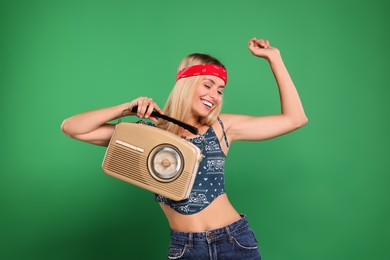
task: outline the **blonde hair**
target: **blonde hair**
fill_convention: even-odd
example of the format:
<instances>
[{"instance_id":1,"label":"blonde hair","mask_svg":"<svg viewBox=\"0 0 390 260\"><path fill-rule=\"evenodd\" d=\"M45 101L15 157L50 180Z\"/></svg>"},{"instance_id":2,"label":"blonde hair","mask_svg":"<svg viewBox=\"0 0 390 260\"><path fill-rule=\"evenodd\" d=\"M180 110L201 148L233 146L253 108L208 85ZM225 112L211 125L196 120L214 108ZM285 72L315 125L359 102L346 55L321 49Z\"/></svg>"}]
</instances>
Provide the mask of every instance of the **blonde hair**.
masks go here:
<instances>
[{"instance_id":1,"label":"blonde hair","mask_svg":"<svg viewBox=\"0 0 390 260\"><path fill-rule=\"evenodd\" d=\"M193 94L196 88L206 76L193 76L190 77L179 79L174 86L168 98L163 110L165 115L167 115L181 121L185 122L191 110ZM202 64L214 64L226 68L220 61L209 55L197 53L193 53L184 58L178 66L178 71L184 68L195 65ZM201 118L199 124L211 126L216 120L220 113L222 106L222 101L205 117ZM179 134L180 127L174 124L164 120L159 120L157 125L161 128L165 129L176 134Z\"/></svg>"}]
</instances>

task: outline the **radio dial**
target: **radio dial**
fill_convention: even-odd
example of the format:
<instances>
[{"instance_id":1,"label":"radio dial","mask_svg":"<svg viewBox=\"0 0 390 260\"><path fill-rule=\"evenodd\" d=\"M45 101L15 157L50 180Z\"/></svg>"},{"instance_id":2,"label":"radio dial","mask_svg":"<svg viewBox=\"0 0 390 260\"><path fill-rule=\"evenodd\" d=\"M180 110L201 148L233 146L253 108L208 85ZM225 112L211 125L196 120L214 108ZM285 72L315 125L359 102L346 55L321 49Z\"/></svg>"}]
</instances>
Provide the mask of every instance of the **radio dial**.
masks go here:
<instances>
[{"instance_id":1,"label":"radio dial","mask_svg":"<svg viewBox=\"0 0 390 260\"><path fill-rule=\"evenodd\" d=\"M180 152L172 147L168 146L163 146L155 150L152 154L152 158L151 162L152 170L153 175L162 181L166 181L171 179L178 175L181 171L183 167L182 158Z\"/></svg>"}]
</instances>

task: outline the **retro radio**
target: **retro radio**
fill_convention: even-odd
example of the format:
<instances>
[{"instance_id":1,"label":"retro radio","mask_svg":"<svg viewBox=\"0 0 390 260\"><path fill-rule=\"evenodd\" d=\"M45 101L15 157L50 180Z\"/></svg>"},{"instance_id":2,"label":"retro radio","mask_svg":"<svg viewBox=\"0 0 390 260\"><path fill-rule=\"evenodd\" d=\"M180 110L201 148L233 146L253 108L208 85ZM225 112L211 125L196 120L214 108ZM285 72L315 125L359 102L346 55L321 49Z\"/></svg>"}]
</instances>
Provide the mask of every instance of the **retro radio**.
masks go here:
<instances>
[{"instance_id":1,"label":"retro radio","mask_svg":"<svg viewBox=\"0 0 390 260\"><path fill-rule=\"evenodd\" d=\"M150 191L174 200L181 200L187 198L192 188L200 161L203 157L201 151L197 146L182 138L168 131L152 126L145 124L126 122L120 122L119 118L102 163L102 168L105 173L111 176ZM191 126L166 116L154 111L151 116L159 117L168 120L185 128L196 135L198 130ZM132 111L133 113L138 109L135 107Z\"/></svg>"}]
</instances>

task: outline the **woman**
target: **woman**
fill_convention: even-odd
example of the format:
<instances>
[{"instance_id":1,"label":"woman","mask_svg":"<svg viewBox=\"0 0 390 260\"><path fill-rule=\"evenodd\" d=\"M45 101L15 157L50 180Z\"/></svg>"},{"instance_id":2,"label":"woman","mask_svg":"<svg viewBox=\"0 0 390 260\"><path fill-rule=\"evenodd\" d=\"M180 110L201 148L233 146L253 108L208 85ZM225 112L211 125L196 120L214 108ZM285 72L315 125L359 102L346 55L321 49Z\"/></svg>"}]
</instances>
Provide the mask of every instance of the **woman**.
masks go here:
<instances>
[{"instance_id":1,"label":"woman","mask_svg":"<svg viewBox=\"0 0 390 260\"><path fill-rule=\"evenodd\" d=\"M189 198L182 201L174 201L156 194L156 201L160 203L172 230L168 258L173 259L260 259L257 241L244 216L239 214L231 204L224 190L224 181L223 166L231 143L238 140L253 140L258 141L272 138L292 131L306 124L307 120L299 96L284 64L278 49L271 47L268 40L252 38L248 43L251 54L268 60L279 89L281 104L281 114L266 116L253 116L230 114L220 114L222 103L222 95L227 82L226 68L217 59L205 54L190 54L179 65L176 82L163 111L159 107L151 98L141 97L130 102L112 107L81 113L63 121L62 130L70 137L93 144L107 146L114 130L114 125L106 123L119 117L123 111L138 106L136 115L141 118L149 118L159 127L165 129L185 138L198 146L205 145L204 157L199 166L199 171ZM183 121L198 128L201 134L197 136L173 124L150 116L153 110Z\"/></svg>"}]
</instances>

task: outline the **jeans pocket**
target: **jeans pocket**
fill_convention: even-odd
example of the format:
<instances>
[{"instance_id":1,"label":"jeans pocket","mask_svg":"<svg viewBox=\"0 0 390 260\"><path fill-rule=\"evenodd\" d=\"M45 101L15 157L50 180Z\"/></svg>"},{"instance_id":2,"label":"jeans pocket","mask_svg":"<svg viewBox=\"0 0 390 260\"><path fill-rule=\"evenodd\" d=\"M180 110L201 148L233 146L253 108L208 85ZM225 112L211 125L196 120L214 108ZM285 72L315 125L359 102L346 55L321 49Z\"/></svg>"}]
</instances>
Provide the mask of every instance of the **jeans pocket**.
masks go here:
<instances>
[{"instance_id":1,"label":"jeans pocket","mask_svg":"<svg viewBox=\"0 0 390 260\"><path fill-rule=\"evenodd\" d=\"M185 245L178 245L170 244L170 245L168 253L168 259L179 259L183 257L185 252L187 248L187 246Z\"/></svg>"},{"instance_id":2,"label":"jeans pocket","mask_svg":"<svg viewBox=\"0 0 390 260\"><path fill-rule=\"evenodd\" d=\"M251 229L247 229L247 230L239 234L233 236L233 240L236 245L241 249L246 250L258 250L258 243L252 230Z\"/></svg>"}]
</instances>

